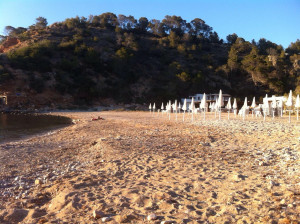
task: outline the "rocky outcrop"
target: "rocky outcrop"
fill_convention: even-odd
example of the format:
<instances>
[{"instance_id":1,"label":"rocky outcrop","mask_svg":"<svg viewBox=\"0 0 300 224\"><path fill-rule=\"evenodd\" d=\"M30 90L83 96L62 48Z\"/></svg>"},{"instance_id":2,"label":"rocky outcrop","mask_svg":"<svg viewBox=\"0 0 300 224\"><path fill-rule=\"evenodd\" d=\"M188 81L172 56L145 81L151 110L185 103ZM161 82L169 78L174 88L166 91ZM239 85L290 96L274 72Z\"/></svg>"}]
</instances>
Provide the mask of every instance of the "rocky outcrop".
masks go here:
<instances>
[{"instance_id":1,"label":"rocky outcrop","mask_svg":"<svg viewBox=\"0 0 300 224\"><path fill-rule=\"evenodd\" d=\"M0 44L0 53L4 53L8 51L10 49L16 45L20 44L20 40L17 38L11 37L7 37L6 41L3 42L1 46Z\"/></svg>"}]
</instances>

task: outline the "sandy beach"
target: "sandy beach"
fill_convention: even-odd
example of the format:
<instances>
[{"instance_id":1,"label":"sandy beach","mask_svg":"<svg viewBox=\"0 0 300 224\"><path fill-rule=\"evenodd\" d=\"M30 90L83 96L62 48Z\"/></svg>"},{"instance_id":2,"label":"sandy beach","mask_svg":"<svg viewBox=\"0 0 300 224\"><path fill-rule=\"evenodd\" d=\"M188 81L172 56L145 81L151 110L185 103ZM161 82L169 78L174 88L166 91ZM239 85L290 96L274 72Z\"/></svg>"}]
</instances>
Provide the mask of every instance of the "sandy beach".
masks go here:
<instances>
[{"instance_id":1,"label":"sandy beach","mask_svg":"<svg viewBox=\"0 0 300 224\"><path fill-rule=\"evenodd\" d=\"M280 223L300 223L300 122L287 123L287 118L273 120L269 117L266 122L248 117L244 122L240 117L229 121L225 112L220 120L215 119L214 114L207 114L205 122L199 115L194 117L195 121L191 123L191 115L185 114L186 123L182 123L182 113L175 121L175 114L169 119L167 114L151 114L147 112L126 112L109 111L105 112L62 112L53 114L71 117L75 123L65 128L14 142L0 144L0 223L157 223ZM105 119L91 120L100 116Z\"/></svg>"}]
</instances>

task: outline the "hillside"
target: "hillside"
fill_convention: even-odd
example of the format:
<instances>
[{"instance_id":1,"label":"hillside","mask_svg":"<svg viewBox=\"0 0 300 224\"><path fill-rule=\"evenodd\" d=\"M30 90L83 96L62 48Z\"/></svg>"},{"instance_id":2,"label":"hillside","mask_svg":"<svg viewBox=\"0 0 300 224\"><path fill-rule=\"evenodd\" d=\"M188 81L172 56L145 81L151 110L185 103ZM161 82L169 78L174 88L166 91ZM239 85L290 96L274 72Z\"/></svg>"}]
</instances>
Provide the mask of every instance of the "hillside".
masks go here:
<instances>
[{"instance_id":1,"label":"hillside","mask_svg":"<svg viewBox=\"0 0 300 224\"><path fill-rule=\"evenodd\" d=\"M220 89L239 98L246 96L262 96L267 93L282 95L291 89L296 93L300 94L300 40L293 43L286 49L263 38L258 41L248 42L234 34L228 35L226 41L220 39L215 31L202 20L197 18L188 23L179 16L166 16L163 21L153 20L149 21L144 17L137 20L131 16L117 15L110 13L105 13L97 16L69 18L62 22L58 22L48 26L46 18L41 17L37 18L36 23L27 28L6 26L7 36L3 37L0 43L0 94L5 91L9 97L9 108L71 108L78 105L104 105L118 103L147 103L154 100L158 102L187 96L192 94L205 92L209 93L216 92Z\"/></svg>"}]
</instances>

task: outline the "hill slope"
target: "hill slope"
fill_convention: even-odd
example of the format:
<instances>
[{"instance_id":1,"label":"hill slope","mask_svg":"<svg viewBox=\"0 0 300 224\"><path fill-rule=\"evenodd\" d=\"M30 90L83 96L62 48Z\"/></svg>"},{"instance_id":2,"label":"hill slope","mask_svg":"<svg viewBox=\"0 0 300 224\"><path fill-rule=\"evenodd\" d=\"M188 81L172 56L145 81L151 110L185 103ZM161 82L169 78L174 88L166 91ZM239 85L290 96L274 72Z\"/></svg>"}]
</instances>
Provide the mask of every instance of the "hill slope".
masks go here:
<instances>
[{"instance_id":1,"label":"hill slope","mask_svg":"<svg viewBox=\"0 0 300 224\"><path fill-rule=\"evenodd\" d=\"M10 107L16 108L63 107L70 107L74 105L86 105L114 103L122 102L127 103L142 103L155 100L160 101L184 97L192 94L206 92L216 92L220 89L234 96L262 96L266 93L273 94L284 94L291 89L299 93L300 89L299 67L300 41L298 40L285 50L281 46L261 38L258 43L248 42L234 34L228 36L226 42L220 40L216 32L201 19L195 19L189 23L177 16L166 16L163 21L153 20L149 21L143 17L137 21L132 16L127 17L122 15L116 16L110 13L105 13L98 16L91 16L87 19L83 17L71 18L59 23L48 26L45 20L41 24L41 18L37 18L37 23L27 28L10 28L9 36L3 38L0 48L0 92L7 92L10 97Z\"/></svg>"}]
</instances>

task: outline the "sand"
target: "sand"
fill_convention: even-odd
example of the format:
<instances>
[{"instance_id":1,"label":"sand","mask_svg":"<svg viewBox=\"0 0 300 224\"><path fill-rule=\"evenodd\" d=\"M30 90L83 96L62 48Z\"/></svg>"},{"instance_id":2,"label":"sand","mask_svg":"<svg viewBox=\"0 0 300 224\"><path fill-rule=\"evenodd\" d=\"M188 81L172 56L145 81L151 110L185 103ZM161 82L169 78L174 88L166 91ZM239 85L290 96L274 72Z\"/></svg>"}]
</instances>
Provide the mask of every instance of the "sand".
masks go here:
<instances>
[{"instance_id":1,"label":"sand","mask_svg":"<svg viewBox=\"0 0 300 224\"><path fill-rule=\"evenodd\" d=\"M226 112L222 116L221 121L215 119L213 114L207 114L205 122L198 115L192 124L191 116L186 114L186 122L182 123L182 114L178 115L178 122L173 114L170 121L166 114L154 115L147 112L114 112L85 112L55 113L73 118L75 124L65 128L25 139L0 145L0 223L178 223L299 223L300 213L300 122L287 123L287 119L278 119L274 121L270 118L265 122L247 117L245 121L239 118L228 121ZM92 121L98 115L105 119Z\"/></svg>"}]
</instances>

